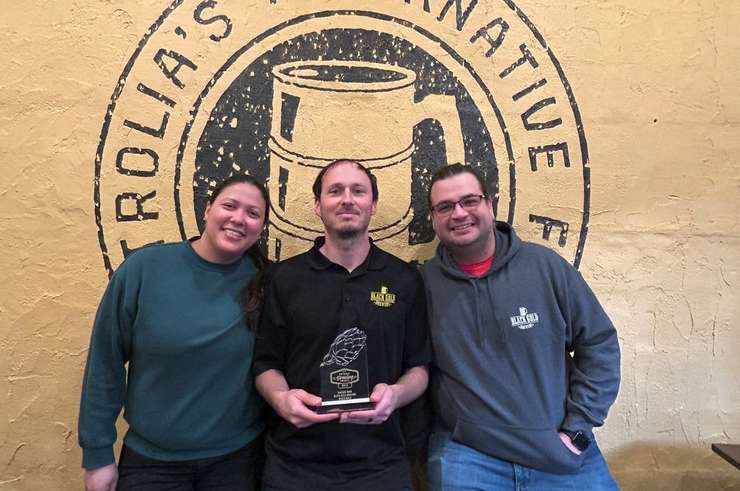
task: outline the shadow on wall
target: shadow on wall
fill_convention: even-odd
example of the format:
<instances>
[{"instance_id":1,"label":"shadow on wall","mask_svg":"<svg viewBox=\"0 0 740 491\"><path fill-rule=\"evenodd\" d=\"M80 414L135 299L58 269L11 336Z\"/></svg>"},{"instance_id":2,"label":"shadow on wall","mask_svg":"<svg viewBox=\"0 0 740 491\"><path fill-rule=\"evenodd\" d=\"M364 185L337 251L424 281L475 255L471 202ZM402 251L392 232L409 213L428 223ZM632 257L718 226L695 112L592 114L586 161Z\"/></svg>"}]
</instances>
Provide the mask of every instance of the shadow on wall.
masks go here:
<instances>
[{"instance_id":1,"label":"shadow on wall","mask_svg":"<svg viewBox=\"0 0 740 491\"><path fill-rule=\"evenodd\" d=\"M611 471L623 491L713 491L717 490L728 491L740 491L740 471L720 457L712 452L711 448L698 448L652 444L635 444L613 451L607 452L605 456Z\"/></svg>"}]
</instances>

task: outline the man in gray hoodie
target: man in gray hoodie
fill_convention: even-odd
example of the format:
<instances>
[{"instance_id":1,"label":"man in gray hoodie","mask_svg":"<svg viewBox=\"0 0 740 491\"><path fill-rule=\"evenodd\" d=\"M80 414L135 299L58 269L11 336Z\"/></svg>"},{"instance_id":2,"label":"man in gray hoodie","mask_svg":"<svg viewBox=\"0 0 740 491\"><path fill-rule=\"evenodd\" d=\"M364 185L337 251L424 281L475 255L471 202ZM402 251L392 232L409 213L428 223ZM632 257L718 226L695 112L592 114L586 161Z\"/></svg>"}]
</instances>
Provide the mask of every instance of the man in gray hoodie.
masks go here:
<instances>
[{"instance_id":1,"label":"man in gray hoodie","mask_svg":"<svg viewBox=\"0 0 740 491\"><path fill-rule=\"evenodd\" d=\"M545 247L521 241L509 225L495 220L490 194L481 175L472 167L457 164L443 168L432 177L429 199L433 227L440 241L436 254L422 269L426 285L434 358L431 383L436 420L430 443L428 470L431 490L485 489L489 490L618 489L593 437L592 427L601 426L618 392L620 377L620 353L616 330L581 275L559 255Z\"/></svg>"}]
</instances>

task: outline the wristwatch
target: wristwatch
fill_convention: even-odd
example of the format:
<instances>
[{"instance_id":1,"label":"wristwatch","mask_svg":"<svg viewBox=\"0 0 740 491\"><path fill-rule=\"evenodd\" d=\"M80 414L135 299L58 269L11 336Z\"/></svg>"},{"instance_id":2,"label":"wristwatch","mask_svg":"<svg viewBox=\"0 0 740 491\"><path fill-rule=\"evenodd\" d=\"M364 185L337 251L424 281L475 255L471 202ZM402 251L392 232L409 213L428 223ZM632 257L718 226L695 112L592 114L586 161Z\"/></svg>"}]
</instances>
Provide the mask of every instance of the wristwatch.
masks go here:
<instances>
[{"instance_id":1,"label":"wristwatch","mask_svg":"<svg viewBox=\"0 0 740 491\"><path fill-rule=\"evenodd\" d=\"M590 439L581 431L577 431L575 432L566 430L562 430L570 439L573 444L579 451L583 452L588 448L591 443Z\"/></svg>"}]
</instances>

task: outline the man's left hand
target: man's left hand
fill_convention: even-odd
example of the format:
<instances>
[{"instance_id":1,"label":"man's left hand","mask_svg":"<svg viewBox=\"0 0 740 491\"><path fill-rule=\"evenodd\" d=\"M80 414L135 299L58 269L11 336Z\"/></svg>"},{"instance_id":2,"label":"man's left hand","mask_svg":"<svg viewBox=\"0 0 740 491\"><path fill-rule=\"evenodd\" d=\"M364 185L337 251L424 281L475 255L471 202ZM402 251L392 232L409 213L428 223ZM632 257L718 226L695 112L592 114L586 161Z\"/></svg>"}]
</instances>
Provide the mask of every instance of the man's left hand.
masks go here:
<instances>
[{"instance_id":1,"label":"man's left hand","mask_svg":"<svg viewBox=\"0 0 740 491\"><path fill-rule=\"evenodd\" d=\"M569 436L563 432L559 432L559 436L564 445L573 453L577 455L579 455L582 453L572 442Z\"/></svg>"},{"instance_id":2,"label":"man's left hand","mask_svg":"<svg viewBox=\"0 0 740 491\"><path fill-rule=\"evenodd\" d=\"M394 387L384 383L380 383L375 386L369 400L375 404L374 410L355 411L345 412L340 415L340 423L365 424L381 424L386 421L397 407L398 403L398 396Z\"/></svg>"}]
</instances>

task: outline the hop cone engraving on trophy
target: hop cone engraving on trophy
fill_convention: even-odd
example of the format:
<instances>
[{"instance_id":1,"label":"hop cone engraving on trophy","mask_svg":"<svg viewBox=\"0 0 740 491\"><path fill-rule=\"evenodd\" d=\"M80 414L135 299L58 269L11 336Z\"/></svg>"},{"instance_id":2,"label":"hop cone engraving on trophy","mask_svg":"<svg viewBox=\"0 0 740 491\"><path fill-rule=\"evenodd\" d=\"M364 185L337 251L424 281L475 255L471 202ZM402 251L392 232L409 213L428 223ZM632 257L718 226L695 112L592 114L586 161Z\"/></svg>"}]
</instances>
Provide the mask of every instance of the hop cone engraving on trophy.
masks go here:
<instances>
[{"instance_id":1,"label":"hop cone engraving on trophy","mask_svg":"<svg viewBox=\"0 0 740 491\"><path fill-rule=\"evenodd\" d=\"M333 365L346 366L357 358L364 347L366 343L366 334L358 328L354 327L343 332L336 337L331 346L328 353L324 357L320 367Z\"/></svg>"}]
</instances>

